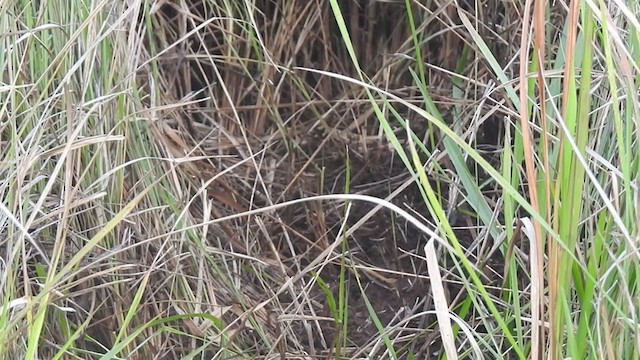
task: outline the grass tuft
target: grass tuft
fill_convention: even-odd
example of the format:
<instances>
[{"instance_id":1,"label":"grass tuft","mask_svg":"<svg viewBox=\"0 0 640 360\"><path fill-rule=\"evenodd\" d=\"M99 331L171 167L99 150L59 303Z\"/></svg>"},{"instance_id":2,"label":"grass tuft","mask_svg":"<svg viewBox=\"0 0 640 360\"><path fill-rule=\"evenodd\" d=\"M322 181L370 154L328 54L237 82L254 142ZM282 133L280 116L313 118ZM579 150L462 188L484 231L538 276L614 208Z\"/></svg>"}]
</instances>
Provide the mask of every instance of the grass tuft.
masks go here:
<instances>
[{"instance_id":1,"label":"grass tuft","mask_svg":"<svg viewBox=\"0 0 640 360\"><path fill-rule=\"evenodd\" d=\"M60 0L20 1L0 3L0 255L0 354L2 359L421 359L511 358L518 359L633 359L640 358L639 253L640 109L640 26L635 1L504 2L326 1L92 1L71 5Z\"/></svg>"}]
</instances>

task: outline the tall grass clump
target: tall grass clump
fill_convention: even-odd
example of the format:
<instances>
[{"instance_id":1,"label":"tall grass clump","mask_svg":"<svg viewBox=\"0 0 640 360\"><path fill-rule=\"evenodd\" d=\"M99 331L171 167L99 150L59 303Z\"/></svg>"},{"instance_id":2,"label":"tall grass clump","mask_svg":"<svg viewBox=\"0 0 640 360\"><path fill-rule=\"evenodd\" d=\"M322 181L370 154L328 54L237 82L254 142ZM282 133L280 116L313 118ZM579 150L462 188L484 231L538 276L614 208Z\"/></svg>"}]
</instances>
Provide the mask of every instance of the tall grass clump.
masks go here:
<instances>
[{"instance_id":1,"label":"tall grass clump","mask_svg":"<svg viewBox=\"0 0 640 360\"><path fill-rule=\"evenodd\" d=\"M419 161L407 169L419 173L420 185L429 193L428 206L437 219L438 229L453 247L450 257L458 265L468 290L468 300L484 320L485 342L518 358L619 358L632 359L638 356L639 344L636 275L639 263L638 206L638 96L637 17L627 4L616 2L583 3L571 0L564 23L558 29L548 22L551 10L540 0L524 3L518 72L509 76L478 32L478 22L471 22L467 11L457 9L470 48L492 71L507 100L504 113L507 124L501 163L495 168L448 126L426 92L422 92L424 103L417 106L372 85L363 73L351 81L369 89L373 107L377 98L394 100L420 115L438 128L444 147L455 167L456 174L479 221L502 247L507 275L500 299L490 297L469 257L461 248ZM461 150L465 156L473 159L503 191L499 208L502 237L490 231L495 224L485 200L477 196L479 183L468 180L465 166L455 166ZM332 1L346 47L352 52L352 44L337 1ZM528 239L527 251L515 256L512 242L518 230ZM377 112L379 121L385 129L397 126L408 127L401 117L388 118ZM428 87L422 63L416 62L414 84L422 90ZM411 3L406 1L407 13L412 23ZM465 316L470 307L462 307L458 315ZM419 30L413 27L413 38L420 38ZM452 90L454 94L458 85L454 82ZM523 275L530 281L519 281Z\"/></svg>"},{"instance_id":2,"label":"tall grass clump","mask_svg":"<svg viewBox=\"0 0 640 360\"><path fill-rule=\"evenodd\" d=\"M196 233L180 229L194 223L185 211L187 179L177 168L194 160L187 156L171 157L158 144L154 121L161 117L162 97L157 91L157 69L150 63L145 41L151 6L145 2L100 1L71 3L63 1L17 1L0 4L0 63L3 69L1 111L1 197L0 226L2 257L0 275L0 355L6 359L130 358L135 359L195 357L211 351L233 352L235 347L221 331L225 325L220 318L230 309L217 303L232 295L205 291L227 281L209 261L213 261Z\"/></svg>"},{"instance_id":3,"label":"tall grass clump","mask_svg":"<svg viewBox=\"0 0 640 360\"><path fill-rule=\"evenodd\" d=\"M636 3L614 0L547 2L537 0L468 2L362 1L100 1L80 2L19 0L0 4L0 299L0 356L5 359L312 359L512 358L517 359L639 359L640 175L640 23Z\"/></svg>"}]
</instances>

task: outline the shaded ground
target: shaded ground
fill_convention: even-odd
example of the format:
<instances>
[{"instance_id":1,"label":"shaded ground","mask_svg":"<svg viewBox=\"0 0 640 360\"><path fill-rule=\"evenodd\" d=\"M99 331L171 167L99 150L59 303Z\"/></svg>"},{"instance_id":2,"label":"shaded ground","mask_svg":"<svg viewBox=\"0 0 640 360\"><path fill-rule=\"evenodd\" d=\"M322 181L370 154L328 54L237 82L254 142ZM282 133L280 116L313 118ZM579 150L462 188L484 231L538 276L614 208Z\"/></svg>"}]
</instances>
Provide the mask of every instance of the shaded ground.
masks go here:
<instances>
[{"instance_id":1,"label":"shaded ground","mask_svg":"<svg viewBox=\"0 0 640 360\"><path fill-rule=\"evenodd\" d=\"M303 71L289 72L283 68L295 66L314 68L350 76L356 76L327 1L257 2L255 22L263 39L249 39L249 30L232 33L231 24L214 19L217 12L198 1L188 1L185 8L175 3L166 3L157 14L157 25L165 31L155 41L178 45L159 57L167 103L198 101L168 113L158 127L164 135L163 144L180 156L185 150L196 156L209 156L189 170L194 178L194 189L223 172L208 188L209 197L215 201L212 218L313 195L345 193L348 180L349 192L386 198L430 222L427 207L416 185L411 183L406 168L387 143L362 89L335 79ZM248 219L238 219L222 224L221 244L225 249L264 259L275 265L260 274L242 274L256 286L256 301L268 299L290 278L295 280L268 307L278 320L271 330L285 335L279 342L283 349L297 348L313 355L330 356L335 341L343 336L332 318L326 295L318 285L309 286L313 275L296 276L335 242L343 223L348 230L373 209L373 204L353 203L347 218L345 206L335 203L308 202ZM424 357L440 350L433 316L419 313L433 309L422 250L427 240L425 235L387 211L379 210L345 239L348 253L345 282L348 295L347 347L353 355L376 348L380 335L363 298L363 292L383 325L395 329L387 334L399 344L405 342L413 354ZM416 67L404 2L341 1L342 7L360 63L374 83L409 100L421 101L408 69ZM487 76L481 64L475 63L467 69L456 69L466 40L452 28L459 23L454 7L434 4L429 11L416 6L414 10L422 20L424 61L428 64L429 91L448 121L455 121L450 111L455 103L469 112L456 120L464 130L475 111L486 118L480 127L466 132L469 141L485 145L487 158L493 158L500 138L501 114L491 115L474 101L482 90L464 86L469 102L453 98L450 70L474 75L479 82ZM442 186L442 201L464 245L471 246L479 236L473 228L476 220L460 211L467 208L458 190L451 193L452 178L431 178ZM494 28L482 27L480 31L495 51L507 54L509 23L502 2L494 2L476 15ZM337 298L342 258L330 255L319 275ZM425 121L407 113L414 131L432 149L430 136L434 136L436 148L441 149L437 134L431 134ZM449 300L455 302L461 289L453 273L447 273ZM502 260L494 257L489 264L488 277L496 277ZM186 34L204 21L210 23L184 40ZM437 162L446 169L451 166L445 156ZM402 127L396 133L402 139L406 137ZM239 12L248 11L237 4Z\"/></svg>"}]
</instances>

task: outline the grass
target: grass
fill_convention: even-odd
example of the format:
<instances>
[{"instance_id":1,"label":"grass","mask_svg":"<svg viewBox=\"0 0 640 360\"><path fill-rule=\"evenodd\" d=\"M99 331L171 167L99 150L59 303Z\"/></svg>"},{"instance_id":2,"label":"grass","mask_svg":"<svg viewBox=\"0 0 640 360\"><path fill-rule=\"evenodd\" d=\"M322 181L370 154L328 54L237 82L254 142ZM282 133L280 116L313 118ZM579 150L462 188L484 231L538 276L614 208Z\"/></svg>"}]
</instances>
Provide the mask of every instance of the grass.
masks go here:
<instances>
[{"instance_id":1,"label":"grass","mask_svg":"<svg viewBox=\"0 0 640 360\"><path fill-rule=\"evenodd\" d=\"M463 358L634 359L640 357L639 291L639 207L640 27L635 2L605 1L548 4L542 1L459 3L299 1L82 2L73 7L59 0L0 3L0 62L4 68L0 92L0 354L7 359L222 359L367 358L374 359Z\"/></svg>"}]
</instances>

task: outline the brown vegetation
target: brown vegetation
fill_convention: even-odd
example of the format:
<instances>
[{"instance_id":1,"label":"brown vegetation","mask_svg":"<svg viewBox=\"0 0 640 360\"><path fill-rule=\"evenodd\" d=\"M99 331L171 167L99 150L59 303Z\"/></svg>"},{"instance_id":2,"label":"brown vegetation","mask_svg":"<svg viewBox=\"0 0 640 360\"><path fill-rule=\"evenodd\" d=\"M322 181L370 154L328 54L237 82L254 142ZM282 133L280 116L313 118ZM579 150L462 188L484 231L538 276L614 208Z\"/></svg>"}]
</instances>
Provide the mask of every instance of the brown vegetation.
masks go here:
<instances>
[{"instance_id":1,"label":"brown vegetation","mask_svg":"<svg viewBox=\"0 0 640 360\"><path fill-rule=\"evenodd\" d=\"M226 12L198 1L164 4L155 15L158 31L153 40L168 50L158 56L165 105L177 104L155 122L163 147L174 156L204 156L208 159L179 168L192 179L192 195L207 182L207 196L213 200L211 214L202 214L202 204L192 203L192 216L203 219L219 217L313 195L343 193L348 179L350 192L385 198L430 221L424 200L406 169L386 140L362 89L340 80L292 68L297 67L313 68L349 76L357 76L327 1L258 1L253 9L240 2L233 3L239 13L250 12L254 25L218 17ZM207 241L233 253L251 256L270 264L258 271L242 273L245 294L254 305L266 302L264 316L258 316L281 353L291 357L297 350L315 356L330 356L341 329L332 319L322 290L310 284L312 274L300 272L320 256L326 256L320 276L337 296L341 262L348 261L348 346L352 355L368 353L381 336L370 317L355 277L359 276L364 291L384 327L400 326L388 335L407 343L414 355L423 357L438 349L434 315L417 316L407 323L402 320L432 308L422 249L428 239L410 225L387 212L362 203L353 203L347 216L344 206L328 203L309 202L297 206L222 223L220 234L210 234ZM434 2L427 8L415 3L413 7L423 41L421 46L428 69L429 92L449 122L453 120L450 109L455 105L465 109L456 126L470 140L485 146L489 158L498 143L502 108L478 102L484 84L491 80L482 61L473 61L473 49L463 55L470 58L467 68L455 69L470 39L460 30L455 4ZM341 5L358 60L373 84L420 104L420 92L414 87L409 69L416 66L406 9L403 2L341 1ZM483 4L465 3L466 12L479 20L479 30L506 67L513 55L511 49L518 27L511 4L497 1ZM466 208L459 192L445 187L442 194L449 212L458 219L459 236L469 244L482 237L474 231L474 219L458 214L458 208ZM438 137L423 119L412 122L412 128L428 145L439 147ZM341 261L340 248L331 248L343 225L350 229L365 216L370 218L356 227L345 241L348 256ZM451 70L470 77L459 82L466 98L453 98ZM458 299L459 286L452 272L444 276L451 285L450 300ZM485 118L484 124L468 126L474 113ZM273 351L265 349L256 338L256 354ZM444 168L451 166L445 157L438 160ZM398 128L398 137L407 138L402 128ZM433 179L447 185L452 179Z\"/></svg>"}]
</instances>

